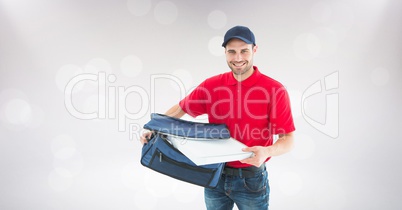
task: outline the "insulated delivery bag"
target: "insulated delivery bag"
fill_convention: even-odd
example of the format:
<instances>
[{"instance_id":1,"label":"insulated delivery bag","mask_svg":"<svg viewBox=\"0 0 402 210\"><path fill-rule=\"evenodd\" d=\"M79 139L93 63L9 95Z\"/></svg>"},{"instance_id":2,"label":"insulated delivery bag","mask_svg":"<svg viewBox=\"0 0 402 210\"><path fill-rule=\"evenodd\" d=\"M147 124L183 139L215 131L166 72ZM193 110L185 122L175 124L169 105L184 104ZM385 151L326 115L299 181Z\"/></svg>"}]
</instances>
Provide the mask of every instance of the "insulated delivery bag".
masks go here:
<instances>
[{"instance_id":1,"label":"insulated delivery bag","mask_svg":"<svg viewBox=\"0 0 402 210\"><path fill-rule=\"evenodd\" d=\"M160 114L153 113L149 122L144 125L145 129L153 131L153 134L148 143L143 145L142 152L141 163L142 165L158 172L183 181L204 187L213 188L217 185L221 175L225 163L221 163L202 165L198 166L172 145L168 137L173 136L176 138L182 138L183 142L193 140L209 140L226 139L230 138L230 134L225 124L216 124L193 122L175 118Z\"/></svg>"}]
</instances>

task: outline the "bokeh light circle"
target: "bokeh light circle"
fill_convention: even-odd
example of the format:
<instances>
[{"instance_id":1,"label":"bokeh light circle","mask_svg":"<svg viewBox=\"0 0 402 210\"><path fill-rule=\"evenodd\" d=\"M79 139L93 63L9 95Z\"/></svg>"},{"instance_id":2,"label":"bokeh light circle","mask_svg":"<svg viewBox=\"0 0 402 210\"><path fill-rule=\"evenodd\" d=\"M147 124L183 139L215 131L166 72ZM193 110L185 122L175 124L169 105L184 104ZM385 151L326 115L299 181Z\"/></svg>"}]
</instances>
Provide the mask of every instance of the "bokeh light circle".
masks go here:
<instances>
[{"instance_id":1,"label":"bokeh light circle","mask_svg":"<svg viewBox=\"0 0 402 210\"><path fill-rule=\"evenodd\" d=\"M178 10L175 4L169 1L162 1L157 4L154 9L154 16L158 23L159 22L160 24L167 25L172 24L177 19L178 15Z\"/></svg>"}]
</instances>

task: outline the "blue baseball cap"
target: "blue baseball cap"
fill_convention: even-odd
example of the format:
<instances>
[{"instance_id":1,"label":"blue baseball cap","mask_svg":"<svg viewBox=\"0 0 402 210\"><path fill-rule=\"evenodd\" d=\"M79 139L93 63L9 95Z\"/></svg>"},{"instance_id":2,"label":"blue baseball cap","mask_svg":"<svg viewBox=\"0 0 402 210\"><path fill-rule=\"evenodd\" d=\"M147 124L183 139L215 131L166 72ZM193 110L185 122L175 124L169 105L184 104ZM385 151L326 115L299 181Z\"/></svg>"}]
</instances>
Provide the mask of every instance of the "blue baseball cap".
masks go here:
<instances>
[{"instance_id":1,"label":"blue baseball cap","mask_svg":"<svg viewBox=\"0 0 402 210\"><path fill-rule=\"evenodd\" d=\"M244 26L235 26L227 31L224 37L224 41L222 45L224 47L226 47L227 44L231 39L236 38L241 40L247 43L248 44L254 44L255 46L255 37L252 31L248 28Z\"/></svg>"}]
</instances>

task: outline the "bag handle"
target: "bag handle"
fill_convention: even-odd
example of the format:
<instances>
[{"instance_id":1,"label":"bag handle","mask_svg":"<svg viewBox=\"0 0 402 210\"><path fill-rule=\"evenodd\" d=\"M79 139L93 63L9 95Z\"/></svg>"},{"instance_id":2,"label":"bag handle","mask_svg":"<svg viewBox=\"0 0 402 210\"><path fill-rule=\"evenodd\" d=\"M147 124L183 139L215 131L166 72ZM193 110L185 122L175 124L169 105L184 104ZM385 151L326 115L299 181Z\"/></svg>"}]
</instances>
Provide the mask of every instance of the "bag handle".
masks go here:
<instances>
[{"instance_id":1,"label":"bag handle","mask_svg":"<svg viewBox=\"0 0 402 210\"><path fill-rule=\"evenodd\" d=\"M186 138L190 140L198 140L203 139L207 140L212 139L230 139L230 132L225 124L218 124L206 123L194 122L180 119L171 117L163 114L152 113L150 121L144 125L144 128L153 131L159 132L168 135L172 135Z\"/></svg>"}]
</instances>

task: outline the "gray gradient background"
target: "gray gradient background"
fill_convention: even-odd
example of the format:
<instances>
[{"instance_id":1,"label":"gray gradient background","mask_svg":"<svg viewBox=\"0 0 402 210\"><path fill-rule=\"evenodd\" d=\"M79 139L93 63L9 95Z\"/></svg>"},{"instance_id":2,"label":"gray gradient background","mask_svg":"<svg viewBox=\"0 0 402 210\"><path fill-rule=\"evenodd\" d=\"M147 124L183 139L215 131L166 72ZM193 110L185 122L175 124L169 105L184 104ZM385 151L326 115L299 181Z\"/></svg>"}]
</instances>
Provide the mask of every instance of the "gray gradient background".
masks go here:
<instances>
[{"instance_id":1,"label":"gray gradient background","mask_svg":"<svg viewBox=\"0 0 402 210\"><path fill-rule=\"evenodd\" d=\"M402 25L401 0L383 0L320 1L314 0L292 1L160 1L156 0L102 1L26 1L0 0L0 164L0 209L163 209L205 209L202 188L177 181L150 171L139 164L141 147L136 137L141 131L136 128L148 121L150 112L164 112L184 96L176 84L162 79L151 88L151 75L171 74L181 79L187 92L206 78L228 70L220 43L225 30L235 25L247 25L254 31L259 49L254 62L262 72L282 82L290 92L296 127L296 148L291 153L271 159L268 164L271 193L271 209L401 209L401 137L402 103L401 90ZM141 116L126 121L126 131L118 131L118 120L108 113L106 119L86 120L77 119L68 112L64 103L64 87L76 74L87 73L96 74L100 71L115 75L117 81L107 83L107 87L141 87L146 93L146 98L138 93L132 93L125 99L127 111L133 113L142 111ZM339 88L329 92L339 94L339 136L334 139L312 127L301 114L301 96L308 87L333 72L339 72ZM73 104L82 112L94 112L99 107L95 82L87 82L73 93ZM310 97L305 108L306 114L320 122L325 123L325 92ZM129 125L133 126L132 133L128 129ZM153 87L155 94L150 96Z\"/></svg>"}]
</instances>

